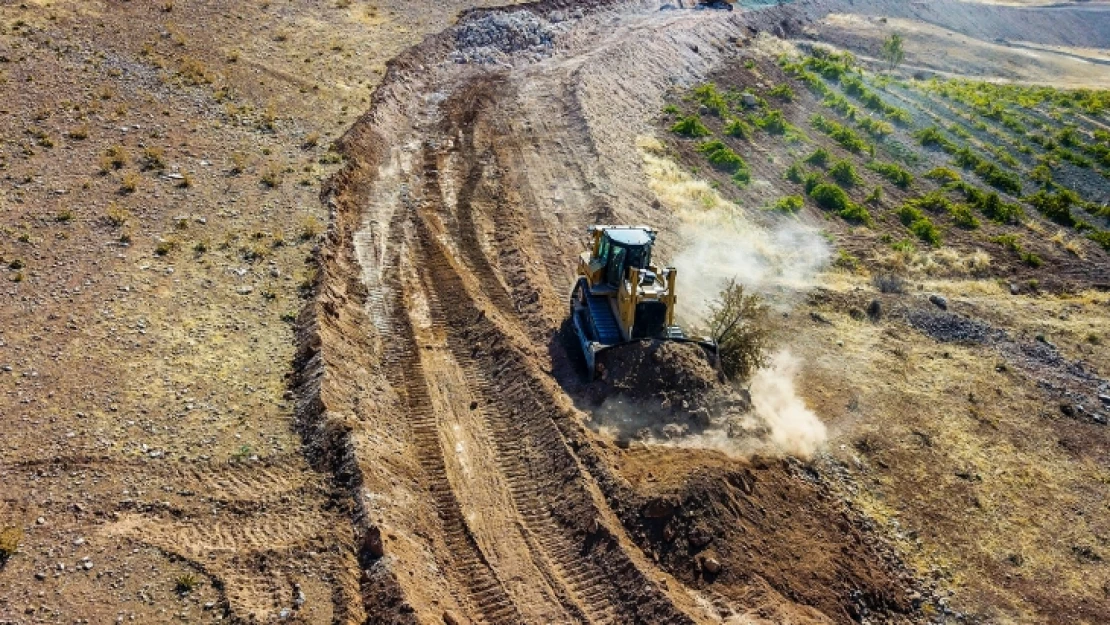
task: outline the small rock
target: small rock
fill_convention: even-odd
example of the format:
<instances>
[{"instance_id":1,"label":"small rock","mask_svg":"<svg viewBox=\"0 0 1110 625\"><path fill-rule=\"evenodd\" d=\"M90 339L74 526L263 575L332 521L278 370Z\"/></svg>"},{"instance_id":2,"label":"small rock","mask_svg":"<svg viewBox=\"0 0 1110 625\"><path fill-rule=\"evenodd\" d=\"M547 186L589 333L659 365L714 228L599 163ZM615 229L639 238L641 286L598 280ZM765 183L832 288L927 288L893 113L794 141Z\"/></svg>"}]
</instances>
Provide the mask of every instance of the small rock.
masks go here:
<instances>
[{"instance_id":1,"label":"small rock","mask_svg":"<svg viewBox=\"0 0 1110 625\"><path fill-rule=\"evenodd\" d=\"M1012 296L1013 295L1018 295L1020 292L1020 287L1015 283L1010 283L1009 286L1009 290Z\"/></svg>"},{"instance_id":2,"label":"small rock","mask_svg":"<svg viewBox=\"0 0 1110 625\"><path fill-rule=\"evenodd\" d=\"M94 566L92 561L90 560L86 560L80 565L86 570L90 570Z\"/></svg>"},{"instance_id":3,"label":"small rock","mask_svg":"<svg viewBox=\"0 0 1110 625\"><path fill-rule=\"evenodd\" d=\"M445 611L442 618L445 625L462 625L465 623L456 614L450 611Z\"/></svg>"},{"instance_id":4,"label":"small rock","mask_svg":"<svg viewBox=\"0 0 1110 625\"><path fill-rule=\"evenodd\" d=\"M41 572L36 572L34 575L35 579L41 581L45 580L46 577L45 573Z\"/></svg>"},{"instance_id":5,"label":"small rock","mask_svg":"<svg viewBox=\"0 0 1110 625\"><path fill-rule=\"evenodd\" d=\"M710 574L716 574L720 572L722 568L722 566L719 561L714 558L710 557L703 560L703 567L706 572Z\"/></svg>"},{"instance_id":6,"label":"small rock","mask_svg":"<svg viewBox=\"0 0 1110 625\"><path fill-rule=\"evenodd\" d=\"M868 316L872 321L876 321L882 317L882 309L881 302L877 299L873 299L867 309Z\"/></svg>"},{"instance_id":7,"label":"small rock","mask_svg":"<svg viewBox=\"0 0 1110 625\"><path fill-rule=\"evenodd\" d=\"M40 516L36 519L36 524L41 525L45 524L46 521L44 517Z\"/></svg>"},{"instance_id":8,"label":"small rock","mask_svg":"<svg viewBox=\"0 0 1110 625\"><path fill-rule=\"evenodd\" d=\"M745 107L752 108L756 107L758 104L758 100L754 94L746 92L742 94L742 101Z\"/></svg>"},{"instance_id":9,"label":"small rock","mask_svg":"<svg viewBox=\"0 0 1110 625\"><path fill-rule=\"evenodd\" d=\"M929 301L939 308L943 310L948 310L948 303L945 297L933 294L929 296Z\"/></svg>"},{"instance_id":10,"label":"small rock","mask_svg":"<svg viewBox=\"0 0 1110 625\"><path fill-rule=\"evenodd\" d=\"M1110 395L1100 394L1098 396L1099 401L1103 403L1105 405L1110 406Z\"/></svg>"},{"instance_id":11,"label":"small rock","mask_svg":"<svg viewBox=\"0 0 1110 625\"><path fill-rule=\"evenodd\" d=\"M1068 417L1076 417L1076 412L1075 407L1070 404L1062 403L1059 408L1064 415Z\"/></svg>"},{"instance_id":12,"label":"small rock","mask_svg":"<svg viewBox=\"0 0 1110 625\"><path fill-rule=\"evenodd\" d=\"M71 542L75 546L79 546L84 544L86 540L82 537L78 537Z\"/></svg>"},{"instance_id":13,"label":"small rock","mask_svg":"<svg viewBox=\"0 0 1110 625\"><path fill-rule=\"evenodd\" d=\"M237 288L237 293L241 295L247 295L253 292L253 287L249 285L245 285Z\"/></svg>"},{"instance_id":14,"label":"small rock","mask_svg":"<svg viewBox=\"0 0 1110 625\"><path fill-rule=\"evenodd\" d=\"M203 604L203 609L206 610L212 610L215 606L215 602L210 601Z\"/></svg>"},{"instance_id":15,"label":"small rock","mask_svg":"<svg viewBox=\"0 0 1110 625\"><path fill-rule=\"evenodd\" d=\"M298 584L294 584L294 604L296 608L302 607L306 601L305 595L300 585Z\"/></svg>"}]
</instances>

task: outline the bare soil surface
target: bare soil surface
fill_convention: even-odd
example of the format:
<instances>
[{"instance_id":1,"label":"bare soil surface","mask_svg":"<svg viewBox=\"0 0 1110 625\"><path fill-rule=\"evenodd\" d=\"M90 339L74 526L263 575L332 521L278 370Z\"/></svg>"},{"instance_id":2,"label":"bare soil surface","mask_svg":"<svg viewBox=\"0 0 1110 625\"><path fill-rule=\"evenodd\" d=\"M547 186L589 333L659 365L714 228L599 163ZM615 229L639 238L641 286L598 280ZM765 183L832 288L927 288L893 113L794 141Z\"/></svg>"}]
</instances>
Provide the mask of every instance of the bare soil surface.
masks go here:
<instances>
[{"instance_id":1,"label":"bare soil surface","mask_svg":"<svg viewBox=\"0 0 1110 625\"><path fill-rule=\"evenodd\" d=\"M274 2L29 2L0 6L1 255L5 269L0 334L0 622L608 623L1105 622L1110 611L1108 431L1096 418L1108 387L1106 253L1087 240L1050 239L1043 219L974 234L944 225L947 249L928 253L901 293L876 293L865 271L888 268L882 234L901 228L889 210L911 193L890 191L876 230L849 227L808 206L794 220L817 226L862 265L821 275L822 287L789 298L774 331L803 360L798 393L831 429L827 444L811 459L730 453L729 448L668 444L715 427L755 440L765 433L727 429L727 418L753 409L747 390L723 381L691 345L614 354L608 378L589 384L564 328L573 265L590 223L648 223L660 229L660 256L681 253L684 221L645 170L644 137L661 137L662 157L762 227L777 219L760 209L787 191L781 172L798 155L775 138L745 151L756 181L744 190L707 168L694 144L668 137L663 106L710 79L763 91L785 79L774 58L794 40L824 36L865 56L877 41L874 30L817 22L835 13L930 24L914 42L929 47L945 28L986 46L996 38L1063 52L1110 46L1105 2L1034 8L965 3L801 0L782 6L748 2L733 12L660 9L660 2L547 0L519 7L469 10L479 3ZM884 97L911 109L915 120L955 119L956 105L894 86ZM633 420L684 426L649 433L603 427L610 401L624 397ZM1048 262L1040 269L1018 261L988 235L1017 233ZM1087 195L1107 192L1097 175L1067 166L1060 176ZM800 127L821 105L801 89L786 117ZM986 275L969 258L982 246L994 262ZM814 132L815 146L841 149ZM1075 66L1069 56L1043 71Z\"/></svg>"}]
</instances>

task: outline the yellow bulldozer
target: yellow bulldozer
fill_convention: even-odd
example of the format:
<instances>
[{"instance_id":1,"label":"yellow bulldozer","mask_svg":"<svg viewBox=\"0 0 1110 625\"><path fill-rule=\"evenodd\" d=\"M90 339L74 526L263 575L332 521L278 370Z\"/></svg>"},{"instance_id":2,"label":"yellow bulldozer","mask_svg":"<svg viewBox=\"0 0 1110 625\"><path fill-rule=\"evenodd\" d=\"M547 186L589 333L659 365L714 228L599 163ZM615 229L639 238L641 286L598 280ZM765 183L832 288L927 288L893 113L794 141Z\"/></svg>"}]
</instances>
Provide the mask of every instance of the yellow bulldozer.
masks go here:
<instances>
[{"instance_id":1,"label":"yellow bulldozer","mask_svg":"<svg viewBox=\"0 0 1110 625\"><path fill-rule=\"evenodd\" d=\"M652 249L657 232L648 226L608 225L590 225L588 231L591 241L590 249L580 255L577 272L578 278L570 297L570 312L572 324L583 353L591 378L598 373L598 354L612 347L633 342L666 340L698 343L716 352L716 344L710 339L690 339L674 321L677 272L673 267L660 268L652 264Z\"/></svg>"}]
</instances>

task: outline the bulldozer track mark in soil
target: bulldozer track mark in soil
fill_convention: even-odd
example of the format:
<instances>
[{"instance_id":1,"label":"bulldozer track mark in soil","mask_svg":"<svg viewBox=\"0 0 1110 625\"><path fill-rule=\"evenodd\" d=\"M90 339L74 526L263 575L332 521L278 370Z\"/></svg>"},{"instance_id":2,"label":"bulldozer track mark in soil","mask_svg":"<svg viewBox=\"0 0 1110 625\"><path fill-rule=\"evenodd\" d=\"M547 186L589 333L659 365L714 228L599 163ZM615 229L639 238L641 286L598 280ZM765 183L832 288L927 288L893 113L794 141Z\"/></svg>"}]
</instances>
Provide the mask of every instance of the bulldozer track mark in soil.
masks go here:
<instances>
[{"instance_id":1,"label":"bulldozer track mark in soil","mask_svg":"<svg viewBox=\"0 0 1110 625\"><path fill-rule=\"evenodd\" d=\"M552 408L541 400L544 391L537 389L519 363L524 354L510 352L480 361L473 355L484 347L508 342L483 313L447 257L447 253L423 218L416 219L418 261L416 265L424 271L433 326L445 329L447 344L480 398L480 412L496 447L496 459L507 479L516 510L588 622L600 623L620 622L632 589L647 587L649 581L622 552L618 541L611 536L595 537L583 531L583 513L595 519L601 516L584 483L583 469L579 466L552 420ZM466 335L466 327L481 327L484 331L480 337ZM577 515L560 516L556 512L572 506ZM682 620L680 614L673 610L668 621ZM452 303L445 307L440 300ZM665 601L660 594L653 598Z\"/></svg>"},{"instance_id":2,"label":"bulldozer track mark in soil","mask_svg":"<svg viewBox=\"0 0 1110 625\"><path fill-rule=\"evenodd\" d=\"M384 339L386 343L384 361L387 378L401 392L421 468L425 472L446 545L443 568L458 584L466 589L466 597L460 597L460 603L473 605L482 620L490 623L519 622L522 618L471 533L449 480L439 433L438 417L433 407L412 323L406 311L405 289L398 271L400 264L400 239L411 216L411 205L396 210L389 226L386 266L390 268L384 285L395 299L387 309L399 312L388 317L390 323ZM436 161L431 151L426 149L423 163L425 180L435 181L438 175ZM438 184L432 183L432 192L439 194ZM386 308L384 299L379 305Z\"/></svg>"}]
</instances>

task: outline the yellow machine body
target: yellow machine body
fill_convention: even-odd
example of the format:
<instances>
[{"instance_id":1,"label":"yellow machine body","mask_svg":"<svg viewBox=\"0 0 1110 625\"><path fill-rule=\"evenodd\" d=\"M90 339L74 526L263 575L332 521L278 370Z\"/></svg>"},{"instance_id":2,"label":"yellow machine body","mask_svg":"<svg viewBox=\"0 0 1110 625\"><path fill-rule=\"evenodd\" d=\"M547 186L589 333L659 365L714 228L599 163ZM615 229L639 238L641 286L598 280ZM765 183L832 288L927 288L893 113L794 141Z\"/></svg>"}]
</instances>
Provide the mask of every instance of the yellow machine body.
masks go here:
<instances>
[{"instance_id":1,"label":"yellow machine body","mask_svg":"<svg viewBox=\"0 0 1110 625\"><path fill-rule=\"evenodd\" d=\"M580 255L577 270L578 278L570 297L570 314L589 369L596 373L596 354L618 344L642 340L689 340L675 322L677 270L671 267L660 267L652 263L651 254L657 232L646 226L610 225L593 225L588 228L590 247ZM714 349L712 342L696 341Z\"/></svg>"}]
</instances>

